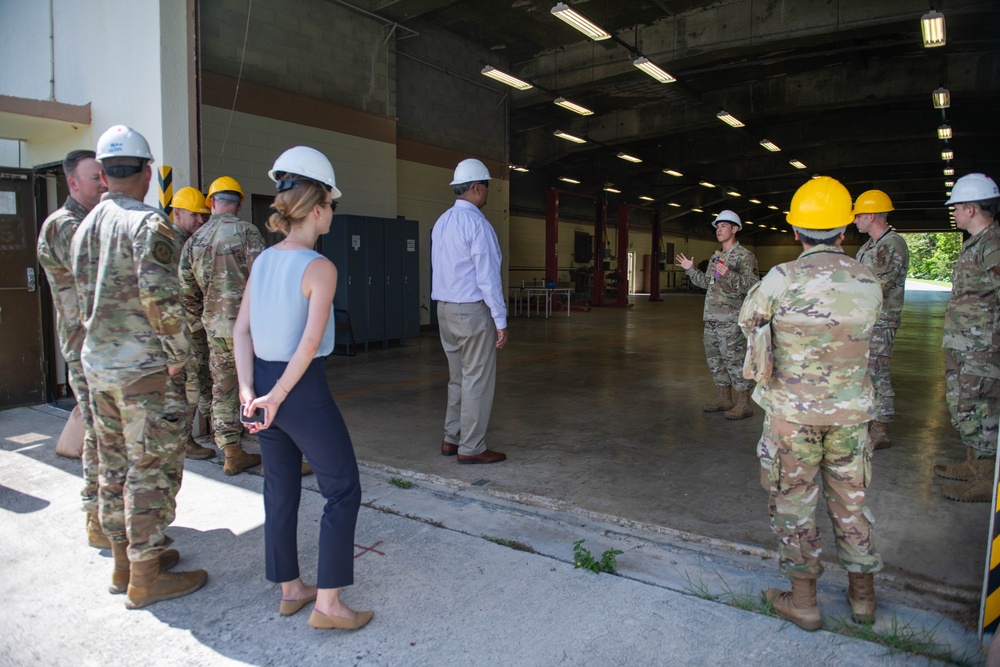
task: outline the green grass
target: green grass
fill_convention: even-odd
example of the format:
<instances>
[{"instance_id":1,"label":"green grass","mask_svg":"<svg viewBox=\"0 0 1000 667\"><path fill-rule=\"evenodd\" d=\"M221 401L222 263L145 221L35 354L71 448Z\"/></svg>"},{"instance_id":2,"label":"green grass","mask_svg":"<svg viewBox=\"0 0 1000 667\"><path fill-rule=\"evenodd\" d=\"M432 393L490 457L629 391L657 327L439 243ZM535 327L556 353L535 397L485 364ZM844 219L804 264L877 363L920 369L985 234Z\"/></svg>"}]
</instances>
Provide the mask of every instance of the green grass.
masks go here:
<instances>
[{"instance_id":1,"label":"green grass","mask_svg":"<svg viewBox=\"0 0 1000 667\"><path fill-rule=\"evenodd\" d=\"M408 489L412 487L413 483L410 481L404 480L398 477L390 477L389 483L402 489Z\"/></svg>"},{"instance_id":2,"label":"green grass","mask_svg":"<svg viewBox=\"0 0 1000 667\"><path fill-rule=\"evenodd\" d=\"M509 540L502 538L493 537L488 535L481 536L487 541L519 551L530 553L535 553L535 550L531 546L516 540Z\"/></svg>"}]
</instances>

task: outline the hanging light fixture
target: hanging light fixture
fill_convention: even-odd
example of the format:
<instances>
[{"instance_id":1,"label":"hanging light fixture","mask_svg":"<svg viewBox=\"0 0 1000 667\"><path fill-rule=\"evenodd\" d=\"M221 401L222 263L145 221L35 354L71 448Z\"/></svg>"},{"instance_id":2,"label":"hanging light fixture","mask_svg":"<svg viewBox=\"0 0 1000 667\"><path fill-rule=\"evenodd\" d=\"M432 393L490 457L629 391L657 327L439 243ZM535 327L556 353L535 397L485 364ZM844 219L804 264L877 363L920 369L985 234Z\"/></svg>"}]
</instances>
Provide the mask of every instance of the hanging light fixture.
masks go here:
<instances>
[{"instance_id":1,"label":"hanging light fixture","mask_svg":"<svg viewBox=\"0 0 1000 667\"><path fill-rule=\"evenodd\" d=\"M769 151L774 152L778 152L782 149L768 139L763 139L758 143Z\"/></svg>"},{"instance_id":2,"label":"hanging light fixture","mask_svg":"<svg viewBox=\"0 0 1000 667\"><path fill-rule=\"evenodd\" d=\"M679 208L682 206L678 203L674 202L668 202L668 206L678 208Z\"/></svg>"},{"instance_id":3,"label":"hanging light fixture","mask_svg":"<svg viewBox=\"0 0 1000 667\"><path fill-rule=\"evenodd\" d=\"M568 177L559 177L559 180L567 183L574 184L579 184L582 182L581 181Z\"/></svg>"},{"instance_id":4,"label":"hanging light fixture","mask_svg":"<svg viewBox=\"0 0 1000 667\"><path fill-rule=\"evenodd\" d=\"M948 180L944 182L945 187L950 188L954 186L954 181L950 180Z\"/></svg>"},{"instance_id":5,"label":"hanging light fixture","mask_svg":"<svg viewBox=\"0 0 1000 667\"><path fill-rule=\"evenodd\" d=\"M699 186L700 185L707 188L714 188L717 186L716 185L710 182L703 180L699 182Z\"/></svg>"},{"instance_id":6,"label":"hanging light fixture","mask_svg":"<svg viewBox=\"0 0 1000 667\"><path fill-rule=\"evenodd\" d=\"M768 205L767 208L773 210L779 210L779 207L778 207L774 205Z\"/></svg>"},{"instance_id":7,"label":"hanging light fixture","mask_svg":"<svg viewBox=\"0 0 1000 667\"><path fill-rule=\"evenodd\" d=\"M640 56L633 61L633 65L661 83L668 83L675 82L676 78L663 70L644 56Z\"/></svg>"},{"instance_id":8,"label":"hanging light fixture","mask_svg":"<svg viewBox=\"0 0 1000 667\"><path fill-rule=\"evenodd\" d=\"M596 42L611 38L612 35L562 2L559 2L550 10L552 15L558 18Z\"/></svg>"},{"instance_id":9,"label":"hanging light fixture","mask_svg":"<svg viewBox=\"0 0 1000 667\"><path fill-rule=\"evenodd\" d=\"M762 201L758 199L754 198L750 198L748 201L751 203L759 205L760 204L762 204Z\"/></svg>"},{"instance_id":10,"label":"hanging light fixture","mask_svg":"<svg viewBox=\"0 0 1000 667\"><path fill-rule=\"evenodd\" d=\"M584 116L593 115L593 111L583 106L570 101L565 98L560 96L554 100L554 104Z\"/></svg>"},{"instance_id":11,"label":"hanging light fixture","mask_svg":"<svg viewBox=\"0 0 1000 667\"><path fill-rule=\"evenodd\" d=\"M955 172L954 168L953 168L949 166L943 169L943 175L948 176L953 176Z\"/></svg>"},{"instance_id":12,"label":"hanging light fixture","mask_svg":"<svg viewBox=\"0 0 1000 667\"><path fill-rule=\"evenodd\" d=\"M682 177L683 173L673 169L662 169L663 173L676 177Z\"/></svg>"},{"instance_id":13,"label":"hanging light fixture","mask_svg":"<svg viewBox=\"0 0 1000 667\"><path fill-rule=\"evenodd\" d=\"M690 210L693 212L702 213L704 212L703 209L696 207L695 207Z\"/></svg>"},{"instance_id":14,"label":"hanging light fixture","mask_svg":"<svg viewBox=\"0 0 1000 667\"><path fill-rule=\"evenodd\" d=\"M527 167L520 165L512 164L508 167L513 171L519 172L521 173L525 173L529 171Z\"/></svg>"},{"instance_id":15,"label":"hanging light fixture","mask_svg":"<svg viewBox=\"0 0 1000 667\"><path fill-rule=\"evenodd\" d=\"M724 110L720 110L717 114L717 118L721 120L732 127L737 128L746 126L745 124L734 116L730 114Z\"/></svg>"},{"instance_id":16,"label":"hanging light fixture","mask_svg":"<svg viewBox=\"0 0 1000 667\"><path fill-rule=\"evenodd\" d=\"M743 196L738 191L734 190L730 189L732 190L727 190L726 193L728 196L737 197Z\"/></svg>"},{"instance_id":17,"label":"hanging light fixture","mask_svg":"<svg viewBox=\"0 0 1000 667\"><path fill-rule=\"evenodd\" d=\"M952 138L952 130L951 126L947 124L943 124L937 128L937 134L938 138L943 140Z\"/></svg>"},{"instance_id":18,"label":"hanging light fixture","mask_svg":"<svg viewBox=\"0 0 1000 667\"><path fill-rule=\"evenodd\" d=\"M604 187L603 190L607 192L617 194L621 194L621 190L609 185Z\"/></svg>"},{"instance_id":19,"label":"hanging light fixture","mask_svg":"<svg viewBox=\"0 0 1000 667\"><path fill-rule=\"evenodd\" d=\"M789 161L790 165L798 169L805 169L807 168L805 164L800 161L796 159L793 159Z\"/></svg>"},{"instance_id":20,"label":"hanging light fixture","mask_svg":"<svg viewBox=\"0 0 1000 667\"><path fill-rule=\"evenodd\" d=\"M623 160L628 161L634 163L641 163L642 159L623 152L617 153L617 157Z\"/></svg>"},{"instance_id":21,"label":"hanging light fixture","mask_svg":"<svg viewBox=\"0 0 1000 667\"><path fill-rule=\"evenodd\" d=\"M950 106L950 94L949 90L943 87L940 87L932 92L932 97L934 108L940 109L949 108Z\"/></svg>"},{"instance_id":22,"label":"hanging light fixture","mask_svg":"<svg viewBox=\"0 0 1000 667\"><path fill-rule=\"evenodd\" d=\"M933 9L921 17L921 26L922 38L924 47L929 48L942 46L946 44L946 28L944 15Z\"/></svg>"},{"instance_id":23,"label":"hanging light fixture","mask_svg":"<svg viewBox=\"0 0 1000 667\"><path fill-rule=\"evenodd\" d=\"M651 202L655 201L655 199L651 197L643 195L642 195L638 197L640 198L639 199L644 201Z\"/></svg>"},{"instance_id":24,"label":"hanging light fixture","mask_svg":"<svg viewBox=\"0 0 1000 667\"><path fill-rule=\"evenodd\" d=\"M587 142L587 140L571 134L564 132L561 130L557 130L553 132L554 136L570 141L574 143L582 144Z\"/></svg>"},{"instance_id":25,"label":"hanging light fixture","mask_svg":"<svg viewBox=\"0 0 1000 667\"><path fill-rule=\"evenodd\" d=\"M532 88L532 84L526 82L513 76L503 72L487 64L481 71L483 75L520 90L526 90Z\"/></svg>"},{"instance_id":26,"label":"hanging light fixture","mask_svg":"<svg viewBox=\"0 0 1000 667\"><path fill-rule=\"evenodd\" d=\"M950 149L945 149L941 151L941 158L946 161L950 161L954 159L954 151Z\"/></svg>"}]
</instances>

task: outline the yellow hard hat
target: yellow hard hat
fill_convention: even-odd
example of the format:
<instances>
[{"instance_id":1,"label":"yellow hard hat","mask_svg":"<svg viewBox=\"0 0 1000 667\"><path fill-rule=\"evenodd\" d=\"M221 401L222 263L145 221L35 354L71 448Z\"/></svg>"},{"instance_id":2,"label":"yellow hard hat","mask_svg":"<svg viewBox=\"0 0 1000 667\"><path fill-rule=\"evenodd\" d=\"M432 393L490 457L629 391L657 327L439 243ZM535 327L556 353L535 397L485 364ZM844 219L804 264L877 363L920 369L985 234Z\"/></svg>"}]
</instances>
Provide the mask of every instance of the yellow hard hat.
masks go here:
<instances>
[{"instance_id":1,"label":"yellow hard hat","mask_svg":"<svg viewBox=\"0 0 1000 667\"><path fill-rule=\"evenodd\" d=\"M171 202L172 209L183 209L200 214L211 214L211 209L207 207L205 197L198 189L189 186L177 191L173 196Z\"/></svg>"},{"instance_id":2,"label":"yellow hard hat","mask_svg":"<svg viewBox=\"0 0 1000 667\"><path fill-rule=\"evenodd\" d=\"M234 178L227 176L222 176L213 181L208 192L207 198L211 199L215 194L223 192L233 192L238 194L241 202L246 198L239 183Z\"/></svg>"},{"instance_id":3,"label":"yellow hard hat","mask_svg":"<svg viewBox=\"0 0 1000 667\"><path fill-rule=\"evenodd\" d=\"M894 210L891 200L887 194L880 190L870 190L860 194L854 204L853 213L855 215L866 213L886 213Z\"/></svg>"},{"instance_id":4,"label":"yellow hard hat","mask_svg":"<svg viewBox=\"0 0 1000 667\"><path fill-rule=\"evenodd\" d=\"M794 195L786 219L789 224L804 229L827 230L845 226L853 221L852 204L851 196L845 186L831 177L820 176L812 179L799 188Z\"/></svg>"}]
</instances>

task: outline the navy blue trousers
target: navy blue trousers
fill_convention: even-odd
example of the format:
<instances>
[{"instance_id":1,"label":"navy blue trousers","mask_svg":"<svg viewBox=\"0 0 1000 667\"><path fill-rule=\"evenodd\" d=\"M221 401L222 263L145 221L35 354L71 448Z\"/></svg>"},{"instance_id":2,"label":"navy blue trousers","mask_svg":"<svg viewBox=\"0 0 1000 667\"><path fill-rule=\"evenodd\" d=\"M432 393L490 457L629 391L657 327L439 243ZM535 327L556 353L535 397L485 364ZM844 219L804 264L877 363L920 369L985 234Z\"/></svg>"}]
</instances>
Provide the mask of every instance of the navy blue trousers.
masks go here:
<instances>
[{"instance_id":1,"label":"navy blue trousers","mask_svg":"<svg viewBox=\"0 0 1000 667\"><path fill-rule=\"evenodd\" d=\"M263 460L264 482L266 578L278 583L291 581L299 577L297 545L297 525L302 483L301 465L303 454L313 468L320 492L326 501L320 526L317 583L318 588L338 588L352 584L355 528L362 495L356 458L346 425L328 387L325 371L325 358L315 358L282 404L270 427L258 433ZM254 364L254 389L258 396L269 393L286 368L286 362L270 362L257 358Z\"/></svg>"}]
</instances>

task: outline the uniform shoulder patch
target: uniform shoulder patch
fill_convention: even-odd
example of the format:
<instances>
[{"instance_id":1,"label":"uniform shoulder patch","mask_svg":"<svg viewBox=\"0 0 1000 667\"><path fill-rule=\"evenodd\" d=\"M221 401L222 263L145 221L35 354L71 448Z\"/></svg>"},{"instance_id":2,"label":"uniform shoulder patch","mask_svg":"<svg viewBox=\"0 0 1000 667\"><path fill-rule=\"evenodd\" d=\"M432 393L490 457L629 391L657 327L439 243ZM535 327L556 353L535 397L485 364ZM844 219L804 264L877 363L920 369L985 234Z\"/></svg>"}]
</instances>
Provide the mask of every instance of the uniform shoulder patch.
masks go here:
<instances>
[{"instance_id":1,"label":"uniform shoulder patch","mask_svg":"<svg viewBox=\"0 0 1000 667\"><path fill-rule=\"evenodd\" d=\"M171 243L160 240L154 242L152 252L153 256L160 264L168 265L172 263L174 258L174 249Z\"/></svg>"}]
</instances>

